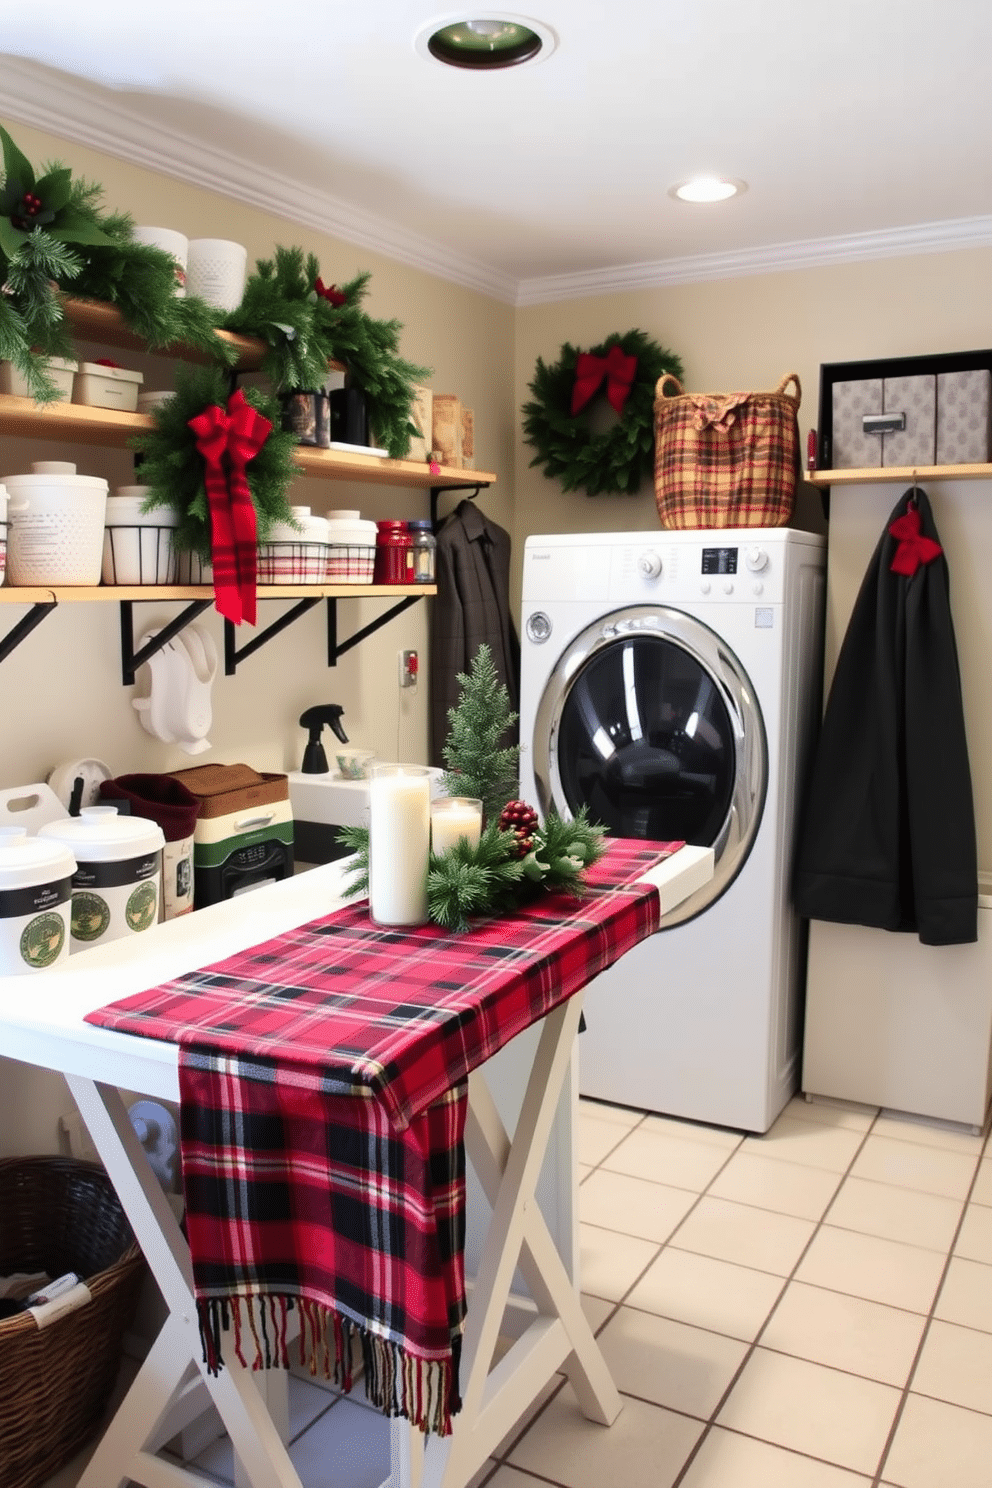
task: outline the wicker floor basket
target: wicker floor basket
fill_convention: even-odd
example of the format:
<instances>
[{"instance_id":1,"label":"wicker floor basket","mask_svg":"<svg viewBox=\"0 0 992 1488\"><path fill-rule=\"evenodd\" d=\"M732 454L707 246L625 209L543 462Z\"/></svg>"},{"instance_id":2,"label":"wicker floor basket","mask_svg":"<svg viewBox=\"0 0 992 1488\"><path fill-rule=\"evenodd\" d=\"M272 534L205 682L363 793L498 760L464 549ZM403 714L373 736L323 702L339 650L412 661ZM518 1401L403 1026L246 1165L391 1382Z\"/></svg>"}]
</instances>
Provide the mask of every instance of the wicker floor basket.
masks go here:
<instances>
[{"instance_id":1,"label":"wicker floor basket","mask_svg":"<svg viewBox=\"0 0 992 1488\"><path fill-rule=\"evenodd\" d=\"M123 1334L133 1315L146 1266L109 1179L99 1165L54 1157L0 1159L0 1275L44 1270L53 1278L73 1270L89 1285L91 1301L40 1331L28 1312L0 1321L0 1488L36 1488L61 1469L97 1429L119 1370Z\"/></svg>"}]
</instances>

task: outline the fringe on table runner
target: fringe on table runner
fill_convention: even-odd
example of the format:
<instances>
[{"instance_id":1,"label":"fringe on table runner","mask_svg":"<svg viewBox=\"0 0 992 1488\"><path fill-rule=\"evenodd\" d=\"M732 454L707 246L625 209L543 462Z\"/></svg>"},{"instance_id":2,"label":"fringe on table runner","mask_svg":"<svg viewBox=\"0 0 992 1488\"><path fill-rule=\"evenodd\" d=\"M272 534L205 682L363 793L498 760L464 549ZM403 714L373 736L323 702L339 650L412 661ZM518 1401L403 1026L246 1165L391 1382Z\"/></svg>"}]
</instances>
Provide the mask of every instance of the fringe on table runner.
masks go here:
<instances>
[{"instance_id":1,"label":"fringe on table runner","mask_svg":"<svg viewBox=\"0 0 992 1488\"><path fill-rule=\"evenodd\" d=\"M354 1385L356 1346L359 1350L366 1395L371 1404L388 1416L403 1417L425 1434L450 1435L452 1416L462 1408L458 1387L461 1338L454 1339L451 1360L424 1360L413 1355L401 1345L361 1328L352 1320L307 1299L266 1294L198 1300L197 1309L204 1364L216 1376L223 1364L221 1334L233 1331L235 1354L241 1364L254 1370L290 1366L287 1339L288 1313L296 1307L300 1317L299 1361L314 1376L320 1373L347 1394ZM246 1333L255 1347L250 1365L243 1351Z\"/></svg>"}]
</instances>

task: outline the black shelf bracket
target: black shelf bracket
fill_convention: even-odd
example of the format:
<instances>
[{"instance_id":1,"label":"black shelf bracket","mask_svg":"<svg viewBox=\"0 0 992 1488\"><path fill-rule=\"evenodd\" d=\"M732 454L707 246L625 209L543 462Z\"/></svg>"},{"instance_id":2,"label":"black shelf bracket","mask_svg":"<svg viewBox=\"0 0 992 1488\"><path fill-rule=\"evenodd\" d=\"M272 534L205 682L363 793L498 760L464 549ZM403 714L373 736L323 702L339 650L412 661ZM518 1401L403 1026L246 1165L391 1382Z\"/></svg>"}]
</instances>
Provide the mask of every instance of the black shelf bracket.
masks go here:
<instances>
[{"instance_id":1,"label":"black shelf bracket","mask_svg":"<svg viewBox=\"0 0 992 1488\"><path fill-rule=\"evenodd\" d=\"M7 634L0 641L0 662L6 659L17 647L41 622L49 614L57 607L57 601L54 597L49 601L38 601L34 603L28 613L15 623Z\"/></svg>"},{"instance_id":2,"label":"black shelf bracket","mask_svg":"<svg viewBox=\"0 0 992 1488\"><path fill-rule=\"evenodd\" d=\"M133 600L120 600L122 671L123 685L129 686L134 684L136 670L167 644L175 636L213 603L212 598L193 601L177 616L160 629L155 636L136 652L134 648ZM154 595L149 595L148 603L153 601Z\"/></svg>"},{"instance_id":3,"label":"black shelf bracket","mask_svg":"<svg viewBox=\"0 0 992 1488\"><path fill-rule=\"evenodd\" d=\"M232 621L225 619L224 626L225 675L232 676L236 673L238 663L244 660L320 602L320 596L310 596L302 599L264 630L259 632L239 650L235 645L236 629Z\"/></svg>"},{"instance_id":4,"label":"black shelf bracket","mask_svg":"<svg viewBox=\"0 0 992 1488\"><path fill-rule=\"evenodd\" d=\"M436 533L438 522L438 499L441 494L451 491L458 491L469 500L473 500L477 498L481 490L488 487L489 482L481 482L472 489L463 484L432 486L430 490L430 510L432 530Z\"/></svg>"},{"instance_id":5,"label":"black shelf bracket","mask_svg":"<svg viewBox=\"0 0 992 1488\"><path fill-rule=\"evenodd\" d=\"M334 667L341 656L373 634L395 618L420 601L422 595L411 595L405 597L387 611L345 640L339 642L337 636L337 618L336 599L332 597L327 599L328 667Z\"/></svg>"}]
</instances>

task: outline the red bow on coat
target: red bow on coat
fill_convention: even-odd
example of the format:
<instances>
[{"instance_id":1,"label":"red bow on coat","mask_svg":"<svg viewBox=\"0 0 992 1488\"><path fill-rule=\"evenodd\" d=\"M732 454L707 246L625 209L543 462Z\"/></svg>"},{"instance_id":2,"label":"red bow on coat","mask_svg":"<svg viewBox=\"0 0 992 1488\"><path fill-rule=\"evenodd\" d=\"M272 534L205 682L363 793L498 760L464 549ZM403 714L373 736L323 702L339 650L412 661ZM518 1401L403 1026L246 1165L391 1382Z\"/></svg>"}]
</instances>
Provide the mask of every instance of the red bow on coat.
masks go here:
<instances>
[{"instance_id":1,"label":"red bow on coat","mask_svg":"<svg viewBox=\"0 0 992 1488\"><path fill-rule=\"evenodd\" d=\"M888 529L889 533L898 540L898 544L889 569L903 576L911 577L920 565L930 563L944 551L939 543L921 534L921 517L918 508L911 503L906 513L891 523Z\"/></svg>"},{"instance_id":2,"label":"red bow on coat","mask_svg":"<svg viewBox=\"0 0 992 1488\"><path fill-rule=\"evenodd\" d=\"M636 374L637 356L624 354L619 345L613 345L605 357L599 357L589 353L580 353L577 359L575 383L572 390L571 411L573 417L588 403L606 378L606 391L608 400L617 413L621 415Z\"/></svg>"},{"instance_id":3,"label":"red bow on coat","mask_svg":"<svg viewBox=\"0 0 992 1488\"><path fill-rule=\"evenodd\" d=\"M205 479L211 523L211 547L216 607L226 619L256 623L257 537L256 515L246 474L246 464L259 452L273 427L271 421L246 402L240 389L228 399L226 411L218 405L211 405L187 423L196 436L197 449L206 462Z\"/></svg>"}]
</instances>

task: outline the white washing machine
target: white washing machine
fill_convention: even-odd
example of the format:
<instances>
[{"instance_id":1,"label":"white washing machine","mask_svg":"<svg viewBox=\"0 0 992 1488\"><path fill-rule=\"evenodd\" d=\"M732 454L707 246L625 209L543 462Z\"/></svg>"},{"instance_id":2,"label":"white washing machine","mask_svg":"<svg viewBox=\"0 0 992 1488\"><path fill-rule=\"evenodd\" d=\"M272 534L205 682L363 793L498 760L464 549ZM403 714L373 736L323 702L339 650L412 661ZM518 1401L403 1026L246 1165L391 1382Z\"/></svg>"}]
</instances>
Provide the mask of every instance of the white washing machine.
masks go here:
<instances>
[{"instance_id":1,"label":"white washing machine","mask_svg":"<svg viewBox=\"0 0 992 1488\"><path fill-rule=\"evenodd\" d=\"M826 541L816 534L780 528L532 536L526 542L523 568L520 793L543 813L573 814L583 805L616 836L685 841L715 848L715 878L664 920L662 929L593 981L586 991L586 1029L579 1041L579 1083L582 1094L628 1106L754 1132L766 1131L798 1085L801 1042L801 926L791 908L789 886L797 803L820 714Z\"/></svg>"}]
</instances>

